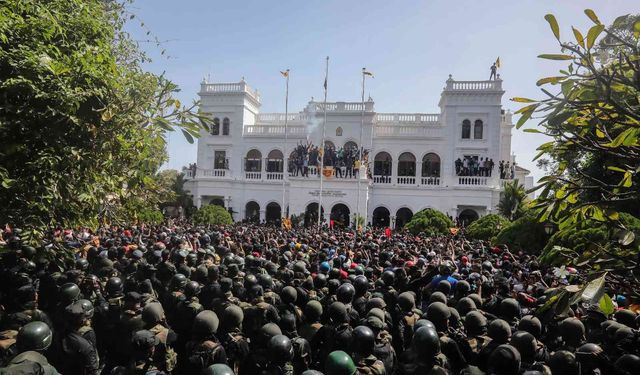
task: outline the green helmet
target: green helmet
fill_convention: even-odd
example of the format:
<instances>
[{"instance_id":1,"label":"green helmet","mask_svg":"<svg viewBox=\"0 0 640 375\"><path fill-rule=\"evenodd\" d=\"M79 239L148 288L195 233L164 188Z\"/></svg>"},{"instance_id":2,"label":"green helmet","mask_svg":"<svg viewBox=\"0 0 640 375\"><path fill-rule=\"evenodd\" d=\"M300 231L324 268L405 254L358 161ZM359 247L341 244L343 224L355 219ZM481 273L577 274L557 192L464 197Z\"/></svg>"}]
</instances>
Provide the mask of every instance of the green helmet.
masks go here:
<instances>
[{"instance_id":1,"label":"green helmet","mask_svg":"<svg viewBox=\"0 0 640 375\"><path fill-rule=\"evenodd\" d=\"M356 373L356 367L352 359L346 352L338 350L330 353L326 360L325 369L326 375L352 375Z\"/></svg>"},{"instance_id":2,"label":"green helmet","mask_svg":"<svg viewBox=\"0 0 640 375\"><path fill-rule=\"evenodd\" d=\"M397 301L399 306L402 310L407 312L412 310L415 306L415 299L414 295L410 292L402 292L398 297Z\"/></svg>"},{"instance_id":3,"label":"green helmet","mask_svg":"<svg viewBox=\"0 0 640 375\"><path fill-rule=\"evenodd\" d=\"M165 317L164 309L161 304L157 302L153 302L148 304L143 308L141 316L143 321L148 325L153 325L158 323L162 321Z\"/></svg>"},{"instance_id":4,"label":"green helmet","mask_svg":"<svg viewBox=\"0 0 640 375\"><path fill-rule=\"evenodd\" d=\"M319 320L321 317L323 313L323 309L322 304L318 301L314 300L310 300L305 306L304 312L307 319L311 321Z\"/></svg>"},{"instance_id":5,"label":"green helmet","mask_svg":"<svg viewBox=\"0 0 640 375\"><path fill-rule=\"evenodd\" d=\"M223 311L222 318L223 323L225 327L230 328L239 328L242 324L244 317L244 312L239 306L231 304Z\"/></svg>"},{"instance_id":6,"label":"green helmet","mask_svg":"<svg viewBox=\"0 0 640 375\"><path fill-rule=\"evenodd\" d=\"M306 370L300 375L325 375L321 372L316 370L309 369L311 370Z\"/></svg>"},{"instance_id":7,"label":"green helmet","mask_svg":"<svg viewBox=\"0 0 640 375\"><path fill-rule=\"evenodd\" d=\"M81 292L79 287L73 283L64 283L60 288L59 292L60 296L60 300L66 305L71 303L75 301L79 298Z\"/></svg>"},{"instance_id":8,"label":"green helmet","mask_svg":"<svg viewBox=\"0 0 640 375\"><path fill-rule=\"evenodd\" d=\"M193 332L203 336L204 337L209 336L216 333L218 329L219 324L219 320L215 312L208 310L204 310L197 314L193 322Z\"/></svg>"},{"instance_id":9,"label":"green helmet","mask_svg":"<svg viewBox=\"0 0 640 375\"><path fill-rule=\"evenodd\" d=\"M52 331L46 323L38 321L33 321L22 327L18 333L16 339L16 343L17 347L20 352L29 351L44 351L52 344Z\"/></svg>"},{"instance_id":10,"label":"green helmet","mask_svg":"<svg viewBox=\"0 0 640 375\"><path fill-rule=\"evenodd\" d=\"M436 330L428 327L421 327L414 333L412 341L412 345L414 349L418 355L422 360L427 361L435 356L440 353L440 340Z\"/></svg>"},{"instance_id":11,"label":"green helmet","mask_svg":"<svg viewBox=\"0 0 640 375\"><path fill-rule=\"evenodd\" d=\"M169 282L168 289L170 291L177 291L182 289L187 285L188 281L187 277L184 275L179 273L174 275L173 275Z\"/></svg>"},{"instance_id":12,"label":"green helmet","mask_svg":"<svg viewBox=\"0 0 640 375\"><path fill-rule=\"evenodd\" d=\"M292 360L294 356L294 351L293 346L291 340L287 336L283 335L274 335L269 341L267 345L270 360L276 363L284 363L288 362Z\"/></svg>"},{"instance_id":13,"label":"green helmet","mask_svg":"<svg viewBox=\"0 0 640 375\"><path fill-rule=\"evenodd\" d=\"M202 373L204 375L235 375L232 369L228 366L224 364L218 363L219 364L214 364L205 369Z\"/></svg>"}]
</instances>

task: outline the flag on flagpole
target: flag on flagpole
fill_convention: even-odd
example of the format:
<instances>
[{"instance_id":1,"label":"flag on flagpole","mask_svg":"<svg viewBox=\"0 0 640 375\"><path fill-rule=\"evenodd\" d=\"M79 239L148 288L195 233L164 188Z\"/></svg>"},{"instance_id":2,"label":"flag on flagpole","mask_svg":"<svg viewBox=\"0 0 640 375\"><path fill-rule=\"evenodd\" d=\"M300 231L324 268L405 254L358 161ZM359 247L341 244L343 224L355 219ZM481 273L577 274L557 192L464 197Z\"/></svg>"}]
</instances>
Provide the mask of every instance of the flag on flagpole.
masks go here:
<instances>
[{"instance_id":1,"label":"flag on flagpole","mask_svg":"<svg viewBox=\"0 0 640 375\"><path fill-rule=\"evenodd\" d=\"M326 76L324 82L323 86L326 91L327 89L327 80Z\"/></svg>"},{"instance_id":2,"label":"flag on flagpole","mask_svg":"<svg viewBox=\"0 0 640 375\"><path fill-rule=\"evenodd\" d=\"M373 73L370 72L363 69L363 74L366 75L370 76L370 77L374 78L374 77Z\"/></svg>"},{"instance_id":3,"label":"flag on flagpole","mask_svg":"<svg viewBox=\"0 0 640 375\"><path fill-rule=\"evenodd\" d=\"M501 66L500 61L500 57L497 57L497 59L495 63L496 67L500 68Z\"/></svg>"},{"instance_id":4,"label":"flag on flagpole","mask_svg":"<svg viewBox=\"0 0 640 375\"><path fill-rule=\"evenodd\" d=\"M289 73L289 69L288 69L284 71L280 71L280 72L283 76L284 77L288 77Z\"/></svg>"}]
</instances>

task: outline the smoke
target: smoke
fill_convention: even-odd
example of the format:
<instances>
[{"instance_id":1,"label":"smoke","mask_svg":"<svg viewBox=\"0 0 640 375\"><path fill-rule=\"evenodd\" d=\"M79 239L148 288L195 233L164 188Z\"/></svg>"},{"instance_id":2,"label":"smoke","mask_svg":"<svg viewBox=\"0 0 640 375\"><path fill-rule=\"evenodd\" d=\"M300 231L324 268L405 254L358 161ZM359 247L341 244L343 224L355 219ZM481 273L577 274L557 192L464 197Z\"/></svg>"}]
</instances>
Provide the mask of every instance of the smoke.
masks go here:
<instances>
[{"instance_id":1,"label":"smoke","mask_svg":"<svg viewBox=\"0 0 640 375\"><path fill-rule=\"evenodd\" d=\"M317 102L311 102L308 107L308 118L306 124L306 137L308 141L312 134L320 129L320 127L323 123L324 119L320 116L317 116L318 112L317 111Z\"/></svg>"}]
</instances>

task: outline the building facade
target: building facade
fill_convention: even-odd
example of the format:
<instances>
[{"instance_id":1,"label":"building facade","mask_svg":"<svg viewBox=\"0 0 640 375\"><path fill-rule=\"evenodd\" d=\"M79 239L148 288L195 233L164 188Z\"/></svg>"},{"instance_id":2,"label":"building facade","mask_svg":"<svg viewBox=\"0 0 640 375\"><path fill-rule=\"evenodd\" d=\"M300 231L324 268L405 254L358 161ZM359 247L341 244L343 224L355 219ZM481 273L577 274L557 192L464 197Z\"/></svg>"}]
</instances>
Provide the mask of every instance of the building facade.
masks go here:
<instances>
[{"instance_id":1,"label":"building facade","mask_svg":"<svg viewBox=\"0 0 640 375\"><path fill-rule=\"evenodd\" d=\"M503 184L509 179L518 178L527 188L533 184L528 171L517 166L511 152L512 115L501 108L503 92L501 79L489 81L456 81L449 76L439 102L440 113L377 113L372 99L363 102L326 102L310 101L302 111L287 114L279 113L260 113L261 96L243 80L237 83L201 83L201 110L213 114L214 123L210 132L204 132L198 141L197 163L185 169L186 185L198 207L208 204L222 205L232 212L234 220L278 221L286 211L291 215L305 215L307 224L315 222L319 215L323 222L346 225L354 222L357 214L373 225L397 227L404 225L418 210L431 207L467 222L496 210Z\"/></svg>"}]
</instances>

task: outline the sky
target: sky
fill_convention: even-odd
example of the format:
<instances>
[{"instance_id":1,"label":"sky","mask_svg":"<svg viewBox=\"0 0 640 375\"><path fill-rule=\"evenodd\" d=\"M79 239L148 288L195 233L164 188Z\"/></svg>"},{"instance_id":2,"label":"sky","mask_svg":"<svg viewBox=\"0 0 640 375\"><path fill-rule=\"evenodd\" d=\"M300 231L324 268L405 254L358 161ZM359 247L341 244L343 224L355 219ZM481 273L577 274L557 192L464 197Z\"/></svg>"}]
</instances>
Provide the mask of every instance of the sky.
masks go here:
<instances>
[{"instance_id":1,"label":"sky","mask_svg":"<svg viewBox=\"0 0 640 375\"><path fill-rule=\"evenodd\" d=\"M541 53L559 53L558 44L544 19L545 14L554 13L560 25L561 38L572 41L571 25L586 32L593 23L582 13L585 8L592 8L604 23L609 24L618 16L639 11L638 2L629 0L583 1L556 0L481 1L355 0L232 0L184 0L180 2L165 0L136 0L130 9L137 17L127 27L153 60L146 69L164 74L182 88L177 97L184 103L196 100L200 82L207 75L212 82L239 82L243 76L247 83L261 92L263 112L284 112L284 81L279 71L290 68L289 110L295 112L301 110L312 97L322 98L325 57L330 56L328 101L360 101L361 68L365 67L376 75L367 82L366 94L374 99L377 112L437 113L440 95L449 73L457 80L486 80L489 76L489 67L499 55L504 89L503 108L514 111L521 106L508 100L513 97L541 98L541 93L534 83L540 78L553 75L567 64L536 58ZM512 148L518 164L532 171L536 181L544 174L532 162L537 146L545 141L544 136L513 129ZM169 136L169 162L163 167L178 169L196 160L197 146L189 144L179 132ZM147 29L162 42L161 47L145 42ZM535 127L535 122L530 121L526 127Z\"/></svg>"}]
</instances>

